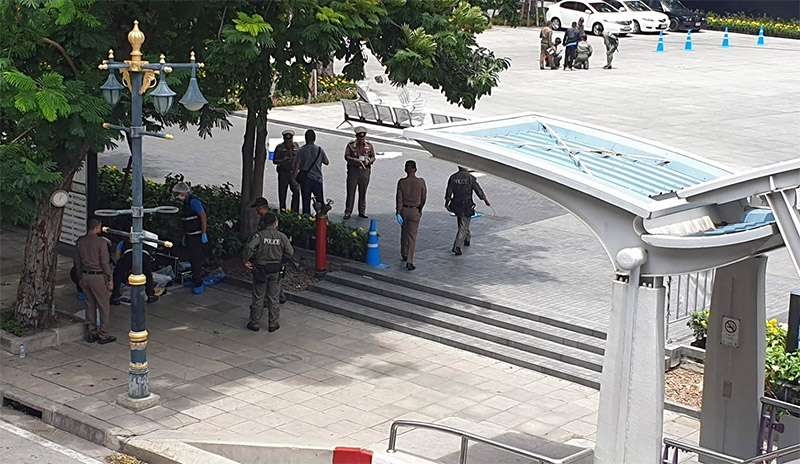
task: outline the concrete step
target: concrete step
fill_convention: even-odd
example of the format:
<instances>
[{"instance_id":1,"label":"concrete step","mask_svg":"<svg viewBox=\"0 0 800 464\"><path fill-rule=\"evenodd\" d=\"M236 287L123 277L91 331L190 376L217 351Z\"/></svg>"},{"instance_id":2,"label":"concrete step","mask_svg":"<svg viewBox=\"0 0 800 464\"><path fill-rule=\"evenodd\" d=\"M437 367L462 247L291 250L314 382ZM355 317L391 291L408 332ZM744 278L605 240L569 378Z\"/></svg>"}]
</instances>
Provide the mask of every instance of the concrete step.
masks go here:
<instances>
[{"instance_id":1,"label":"concrete step","mask_svg":"<svg viewBox=\"0 0 800 464\"><path fill-rule=\"evenodd\" d=\"M319 281L308 289L310 290L340 300L346 301L462 333L569 364L581 367L598 372L602 371L602 355L524 333L473 319L470 313L461 316L392 298L373 292L369 289L363 290L328 281Z\"/></svg>"},{"instance_id":2,"label":"concrete step","mask_svg":"<svg viewBox=\"0 0 800 464\"><path fill-rule=\"evenodd\" d=\"M443 297L453 301L457 301L501 312L522 318L544 323L556 327L605 340L606 336L605 331L594 327L590 323L573 318L568 314L561 315L557 318L529 312L517 309L504 305L460 293L455 288L443 286L442 284L429 282L424 279L415 277L411 275L400 277L389 271L384 271L377 268L360 263L347 263L342 266L342 270L356 275L369 277L379 281L391 283L395 285Z\"/></svg>"},{"instance_id":3,"label":"concrete step","mask_svg":"<svg viewBox=\"0 0 800 464\"><path fill-rule=\"evenodd\" d=\"M594 370L567 363L464 333L356 303L331 297L320 293L307 291L293 295L293 300L304 305L360 320L441 343L560 378L599 390L600 382L600 373Z\"/></svg>"},{"instance_id":4,"label":"concrete step","mask_svg":"<svg viewBox=\"0 0 800 464\"><path fill-rule=\"evenodd\" d=\"M326 277L327 282L331 282L380 295L434 310L451 314L505 329L514 331L600 355L604 353L604 340L599 338L552 325L545 320L539 320L529 317L522 317L493 309L464 302L424 291L406 287L367 276L346 272L333 272Z\"/></svg>"}]
</instances>

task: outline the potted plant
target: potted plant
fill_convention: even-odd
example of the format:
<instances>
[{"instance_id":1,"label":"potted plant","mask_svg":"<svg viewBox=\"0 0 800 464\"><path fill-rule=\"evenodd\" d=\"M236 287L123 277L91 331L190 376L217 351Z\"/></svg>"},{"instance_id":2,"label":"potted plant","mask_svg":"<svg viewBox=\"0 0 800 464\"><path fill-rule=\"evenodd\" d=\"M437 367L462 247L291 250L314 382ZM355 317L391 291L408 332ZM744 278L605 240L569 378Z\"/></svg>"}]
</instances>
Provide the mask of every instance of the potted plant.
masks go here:
<instances>
[{"instance_id":1,"label":"potted plant","mask_svg":"<svg viewBox=\"0 0 800 464\"><path fill-rule=\"evenodd\" d=\"M690 316L690 318L687 324L692 330L695 337L695 341L691 343L691 345L699 348L705 349L707 336L707 331L709 315L710 314L708 310L703 310L701 311L694 311Z\"/></svg>"},{"instance_id":2,"label":"potted plant","mask_svg":"<svg viewBox=\"0 0 800 464\"><path fill-rule=\"evenodd\" d=\"M765 376L766 390L771 393L775 398L785 402L800 405L800 352L786 352L787 327L783 324L778 323L775 318L767 322L766 332L766 369Z\"/></svg>"}]
</instances>

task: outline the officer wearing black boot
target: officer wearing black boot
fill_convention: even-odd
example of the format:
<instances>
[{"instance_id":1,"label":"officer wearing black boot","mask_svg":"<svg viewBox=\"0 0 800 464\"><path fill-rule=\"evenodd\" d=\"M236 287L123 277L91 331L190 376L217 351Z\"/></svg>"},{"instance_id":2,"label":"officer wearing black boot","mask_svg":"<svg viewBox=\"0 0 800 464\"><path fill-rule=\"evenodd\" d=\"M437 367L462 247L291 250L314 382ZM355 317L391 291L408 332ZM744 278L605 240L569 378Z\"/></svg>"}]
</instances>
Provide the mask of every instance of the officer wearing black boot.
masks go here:
<instances>
[{"instance_id":1,"label":"officer wearing black boot","mask_svg":"<svg viewBox=\"0 0 800 464\"><path fill-rule=\"evenodd\" d=\"M262 197L258 197L251 205L251 208L255 208L256 212L259 217L259 222L264 216L270 212L269 208L269 204L266 198ZM286 303L287 299L281 285L279 299L280 304ZM283 266L281 270L281 279L285 273L285 266Z\"/></svg>"},{"instance_id":2,"label":"officer wearing black boot","mask_svg":"<svg viewBox=\"0 0 800 464\"><path fill-rule=\"evenodd\" d=\"M207 224L207 215L200 200L191 195L189 187L185 182L179 182L171 189L174 196L183 200L181 215L181 221L184 233L182 244L185 248L191 265L194 294L203 293L203 266L205 258L204 244L209 243L206 232Z\"/></svg>"},{"instance_id":3,"label":"officer wearing black boot","mask_svg":"<svg viewBox=\"0 0 800 464\"><path fill-rule=\"evenodd\" d=\"M473 191L487 206L491 206L476 178L464 167L459 166L458 172L450 176L446 189L445 200L445 208L456 215L458 230L453 246L452 251L457 256L462 254L461 246L469 246L471 237L469 227L471 219L475 211L475 204L472 198Z\"/></svg>"},{"instance_id":4,"label":"officer wearing black boot","mask_svg":"<svg viewBox=\"0 0 800 464\"><path fill-rule=\"evenodd\" d=\"M284 258L289 258L293 255L294 251L286 235L277 230L278 221L276 216L272 213L267 213L262 218L259 224L259 230L249 241L244 254L245 266L253 272L252 303L250 307L250 316L247 328L253 331L259 331L264 307L268 308L268 332L274 332L280 328L279 322L280 312L278 301L281 283L280 279L281 263Z\"/></svg>"}]
</instances>

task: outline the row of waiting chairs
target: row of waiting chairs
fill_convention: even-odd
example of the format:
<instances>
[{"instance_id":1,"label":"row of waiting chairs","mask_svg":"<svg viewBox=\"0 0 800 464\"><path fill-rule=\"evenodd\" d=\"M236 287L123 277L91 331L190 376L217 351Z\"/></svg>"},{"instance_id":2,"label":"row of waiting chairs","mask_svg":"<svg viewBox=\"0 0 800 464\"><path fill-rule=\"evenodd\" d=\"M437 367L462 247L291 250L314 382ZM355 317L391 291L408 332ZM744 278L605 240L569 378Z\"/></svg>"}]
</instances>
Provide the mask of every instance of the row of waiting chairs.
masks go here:
<instances>
[{"instance_id":1,"label":"row of waiting chairs","mask_svg":"<svg viewBox=\"0 0 800 464\"><path fill-rule=\"evenodd\" d=\"M403 128L419 126L424 122L425 113L414 113L404 108L396 108L380 104L375 104L357 100L342 99L341 102L343 106L344 114L344 119L337 128L348 122L352 127L352 121L381 125L398 128Z\"/></svg>"},{"instance_id":2,"label":"row of waiting chairs","mask_svg":"<svg viewBox=\"0 0 800 464\"><path fill-rule=\"evenodd\" d=\"M451 116L431 113L432 124L441 124L455 122L466 121L467 118Z\"/></svg>"}]
</instances>

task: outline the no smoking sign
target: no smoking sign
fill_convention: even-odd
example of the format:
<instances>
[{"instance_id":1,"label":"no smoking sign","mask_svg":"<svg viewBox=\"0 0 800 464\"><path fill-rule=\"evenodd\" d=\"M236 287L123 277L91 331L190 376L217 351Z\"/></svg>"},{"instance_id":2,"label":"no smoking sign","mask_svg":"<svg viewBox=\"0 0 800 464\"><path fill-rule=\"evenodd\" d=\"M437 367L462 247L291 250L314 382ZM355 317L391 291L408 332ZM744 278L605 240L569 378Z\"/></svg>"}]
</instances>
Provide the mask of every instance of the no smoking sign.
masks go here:
<instances>
[{"instance_id":1,"label":"no smoking sign","mask_svg":"<svg viewBox=\"0 0 800 464\"><path fill-rule=\"evenodd\" d=\"M738 348L740 321L740 319L732 318L723 315L722 320L722 325L721 344L737 348Z\"/></svg>"}]
</instances>

